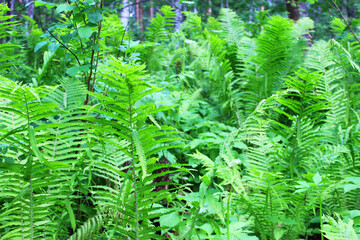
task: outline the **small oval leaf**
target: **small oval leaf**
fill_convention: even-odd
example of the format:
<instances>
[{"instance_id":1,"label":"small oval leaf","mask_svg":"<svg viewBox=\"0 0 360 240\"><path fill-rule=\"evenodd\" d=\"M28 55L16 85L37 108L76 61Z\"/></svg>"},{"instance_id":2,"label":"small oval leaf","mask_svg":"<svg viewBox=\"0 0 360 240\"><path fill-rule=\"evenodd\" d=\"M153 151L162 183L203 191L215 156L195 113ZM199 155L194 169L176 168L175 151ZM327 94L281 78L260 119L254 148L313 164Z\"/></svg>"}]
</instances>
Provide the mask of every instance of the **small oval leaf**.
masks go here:
<instances>
[{"instance_id":1,"label":"small oval leaf","mask_svg":"<svg viewBox=\"0 0 360 240\"><path fill-rule=\"evenodd\" d=\"M35 46L34 50L34 54L35 53L42 47L47 44L49 43L46 41L44 41L39 43Z\"/></svg>"},{"instance_id":2,"label":"small oval leaf","mask_svg":"<svg viewBox=\"0 0 360 240\"><path fill-rule=\"evenodd\" d=\"M92 35L93 31L91 28L92 27L86 26L82 26L84 27L80 27L78 30L78 33L80 37L80 38L85 39L91 38L89 37Z\"/></svg>"}]
</instances>

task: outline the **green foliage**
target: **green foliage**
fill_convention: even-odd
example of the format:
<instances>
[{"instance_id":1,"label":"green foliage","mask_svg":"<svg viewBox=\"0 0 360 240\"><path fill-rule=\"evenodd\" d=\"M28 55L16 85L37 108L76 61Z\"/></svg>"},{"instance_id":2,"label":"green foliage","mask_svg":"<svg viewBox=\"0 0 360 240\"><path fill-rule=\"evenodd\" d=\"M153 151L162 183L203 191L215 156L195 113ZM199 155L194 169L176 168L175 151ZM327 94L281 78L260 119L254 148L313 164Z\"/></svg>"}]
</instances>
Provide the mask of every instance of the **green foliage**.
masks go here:
<instances>
[{"instance_id":1,"label":"green foliage","mask_svg":"<svg viewBox=\"0 0 360 240\"><path fill-rule=\"evenodd\" d=\"M21 47L18 45L10 43L6 43L7 38L8 38L12 37L16 35L16 32L11 31L13 26L14 28L18 23L19 22L13 20L14 16L10 15L5 15L9 10L9 8L4 4L0 4L0 42L1 40L0 49L0 74L2 74L8 70L13 63L12 63L17 56L15 53L15 49Z\"/></svg>"},{"instance_id":2,"label":"green foliage","mask_svg":"<svg viewBox=\"0 0 360 240\"><path fill-rule=\"evenodd\" d=\"M162 16L159 12L151 21L151 23L146 34L146 38L151 42L156 42L167 41L169 38L170 33L171 29L174 25L175 21L174 20L176 16L175 15L174 9L169 6L164 5L160 10L162 14Z\"/></svg>"},{"instance_id":3,"label":"green foliage","mask_svg":"<svg viewBox=\"0 0 360 240\"><path fill-rule=\"evenodd\" d=\"M175 9L163 6L146 31L146 40L138 41L130 23L127 27L122 25L118 16L101 4L91 1L75 1L63 4L49 3L39 0L36 5L53 9L60 23L43 31L29 19L28 37L13 36L8 45L23 43L24 49L3 48L5 63L0 79L0 239L250 239L357 239L359 228L360 158L359 75L359 44L353 40L342 23L335 18L331 26L338 40L310 42L308 37L314 27L314 21L305 17L295 23L280 16L270 16L268 11L258 14L254 23L248 24L230 9L219 10L220 18L208 17L206 23L195 12L186 12L186 19L178 32L173 32ZM3 20L0 29L9 29L10 25ZM2 17L7 10L0 4ZM16 73L18 63L24 67Z\"/></svg>"},{"instance_id":4,"label":"green foliage","mask_svg":"<svg viewBox=\"0 0 360 240\"><path fill-rule=\"evenodd\" d=\"M325 235L328 239L333 240L337 240L348 239L355 240L359 239L353 227L353 221L351 220L350 219L348 223L346 223L338 216L337 215L338 220L336 220L330 216L326 218L328 223L324 225L324 229Z\"/></svg>"}]
</instances>

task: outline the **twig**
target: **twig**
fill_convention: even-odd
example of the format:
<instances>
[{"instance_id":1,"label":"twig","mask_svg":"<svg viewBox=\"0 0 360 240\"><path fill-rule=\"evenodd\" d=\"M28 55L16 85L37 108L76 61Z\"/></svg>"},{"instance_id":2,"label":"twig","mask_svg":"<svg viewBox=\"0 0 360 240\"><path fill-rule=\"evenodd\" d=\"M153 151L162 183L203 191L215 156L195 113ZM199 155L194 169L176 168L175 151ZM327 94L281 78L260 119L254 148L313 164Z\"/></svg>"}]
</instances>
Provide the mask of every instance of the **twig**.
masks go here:
<instances>
[{"instance_id":1,"label":"twig","mask_svg":"<svg viewBox=\"0 0 360 240\"><path fill-rule=\"evenodd\" d=\"M123 43L123 39L124 41L125 34L128 29L130 21L128 21L126 28L125 27L124 31L120 45L121 46ZM118 59L120 54L120 50L121 51L119 47L119 50L116 58Z\"/></svg>"},{"instance_id":2,"label":"twig","mask_svg":"<svg viewBox=\"0 0 360 240\"><path fill-rule=\"evenodd\" d=\"M348 27L352 33L352 34L354 37L358 42L360 45L360 40L358 38L355 34L352 28L347 20L340 9L336 3L336 1L335 0L331 0L333 4L333 5L331 4L327 1L329 5L333 8L338 11Z\"/></svg>"},{"instance_id":3,"label":"twig","mask_svg":"<svg viewBox=\"0 0 360 240\"><path fill-rule=\"evenodd\" d=\"M80 67L81 65L81 64L78 58L75 54L76 53L74 53L64 44L54 35L47 29L45 30L55 39L66 49L75 57Z\"/></svg>"}]
</instances>

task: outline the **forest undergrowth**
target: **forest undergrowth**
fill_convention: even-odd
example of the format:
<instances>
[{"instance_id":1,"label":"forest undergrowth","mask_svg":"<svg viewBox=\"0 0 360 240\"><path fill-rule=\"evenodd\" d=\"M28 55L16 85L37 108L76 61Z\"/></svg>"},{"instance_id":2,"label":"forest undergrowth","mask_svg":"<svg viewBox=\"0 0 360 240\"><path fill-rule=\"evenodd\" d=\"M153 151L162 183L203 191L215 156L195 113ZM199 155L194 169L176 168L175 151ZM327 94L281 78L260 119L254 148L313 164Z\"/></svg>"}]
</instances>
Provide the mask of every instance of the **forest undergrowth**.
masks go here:
<instances>
[{"instance_id":1,"label":"forest undergrowth","mask_svg":"<svg viewBox=\"0 0 360 240\"><path fill-rule=\"evenodd\" d=\"M314 28L313 19L303 18L296 22L280 16L269 16L266 11L258 13L256 21L250 24L243 21L231 9L222 9L219 18L209 17L205 23L195 12L185 12L186 18L179 31L173 31L175 12L170 6L163 6L153 19L142 40L137 39L130 26L123 26L118 16L94 1L75 0L59 5L38 0L35 4L55 9L57 22L41 30L35 22L25 16L23 22L13 21L5 5L0 4L0 90L0 239L168 239L285 240L305 239L356 240L360 235L360 80L360 46L341 19L336 18L330 23L335 38L327 41L314 41L310 38Z\"/></svg>"}]
</instances>

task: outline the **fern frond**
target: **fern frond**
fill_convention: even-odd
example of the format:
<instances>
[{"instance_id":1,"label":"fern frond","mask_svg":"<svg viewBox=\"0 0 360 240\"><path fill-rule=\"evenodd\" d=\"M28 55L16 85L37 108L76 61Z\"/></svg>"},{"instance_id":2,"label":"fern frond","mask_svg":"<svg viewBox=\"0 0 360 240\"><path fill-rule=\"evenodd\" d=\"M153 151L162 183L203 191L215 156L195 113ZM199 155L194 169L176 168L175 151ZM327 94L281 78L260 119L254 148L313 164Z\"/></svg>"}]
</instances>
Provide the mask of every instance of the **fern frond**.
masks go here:
<instances>
[{"instance_id":1,"label":"fern frond","mask_svg":"<svg viewBox=\"0 0 360 240\"><path fill-rule=\"evenodd\" d=\"M89 149L86 146L86 132L79 121L80 117L84 112L76 108L81 104L77 101L84 93L82 84L73 86L69 83L62 86L66 92L59 91L61 87L47 88L43 87L33 88L18 84L1 77L0 110L0 116L2 120L0 142L8 147L4 157L9 160L9 164L3 163L6 169L0 179L4 191L0 201L1 207L0 230L3 234L3 239L30 238L50 238L50 236L67 236L66 224L59 226L63 218L63 212L74 229L77 222L71 209L71 203L78 197L73 195L76 185L71 179L75 176L80 179L84 178L77 172L80 167L74 167L75 163L79 163L80 156ZM22 170L16 170L10 163L16 163ZM7 228L7 222L14 222L15 227ZM70 98L74 97L74 99L67 99L67 93ZM67 215L65 213L63 209L67 209Z\"/></svg>"},{"instance_id":2,"label":"fern frond","mask_svg":"<svg viewBox=\"0 0 360 240\"><path fill-rule=\"evenodd\" d=\"M346 223L341 219L339 215L337 215L337 220L329 216L324 220L327 222L323 227L323 233L324 231L326 237L330 240L357 240L359 239L353 227L353 220L348 220L348 223Z\"/></svg>"},{"instance_id":3,"label":"fern frond","mask_svg":"<svg viewBox=\"0 0 360 240\"><path fill-rule=\"evenodd\" d=\"M1 3L0 6L0 39L4 42L7 37L11 37L17 34L15 33L10 31L12 27L18 25L18 21L9 21L15 16L11 15L4 15L10 10L5 3ZM19 55L13 53L15 49L20 47L19 45L8 43L4 43L0 44L0 74L9 69L9 67L13 65L14 64L10 62L14 59Z\"/></svg>"},{"instance_id":4,"label":"fern frond","mask_svg":"<svg viewBox=\"0 0 360 240\"><path fill-rule=\"evenodd\" d=\"M165 5L163 6L162 6L160 10L162 14L158 13L157 12L156 17L152 18L150 26L147 30L146 35L147 40L154 42L167 41L169 38L169 32L173 27L175 23L175 19L176 17L174 9L169 6Z\"/></svg>"},{"instance_id":5,"label":"fern frond","mask_svg":"<svg viewBox=\"0 0 360 240\"><path fill-rule=\"evenodd\" d=\"M235 44L238 48L242 45L241 41L244 36L246 36L245 31L244 23L241 21L235 12L227 8L226 8L221 9L221 10L219 19L221 23L221 25L224 30L220 34L221 38L225 40L231 45L231 44Z\"/></svg>"},{"instance_id":6,"label":"fern frond","mask_svg":"<svg viewBox=\"0 0 360 240\"><path fill-rule=\"evenodd\" d=\"M77 230L68 240L79 240L77 239L84 240L88 239L92 236L96 235L96 233L99 233L106 222L108 217L107 214L99 214L89 219L79 228Z\"/></svg>"},{"instance_id":7,"label":"fern frond","mask_svg":"<svg viewBox=\"0 0 360 240\"><path fill-rule=\"evenodd\" d=\"M178 171L179 166L173 165L163 165L156 162L155 155L164 150L179 146L180 139L172 136L176 132L173 128L166 126L153 126L146 123L148 116L172 107L158 107L153 103L140 104L142 99L161 89L143 82L145 65L139 65L132 63L125 63L114 58L102 71L98 83L100 88L108 90L104 92L91 93L97 105L85 107L90 111L86 119L97 124L92 127L97 134L93 136L95 142L102 142L104 146L93 147L91 168L95 170L93 173L100 182L105 182L109 184L95 184L93 192L98 212L102 212L110 210L117 216L115 220L109 221L104 228L116 238L145 239L162 238L155 233L162 228L154 226L153 221L161 215L152 204L160 204L165 199L169 198L169 190L168 185L177 186L175 184L164 181L157 182L156 179Z\"/></svg>"}]
</instances>

